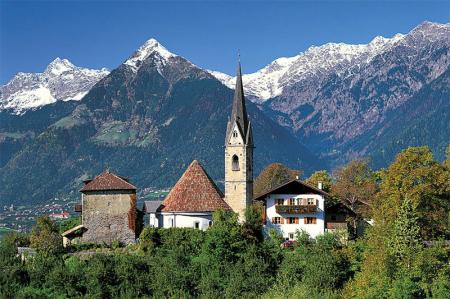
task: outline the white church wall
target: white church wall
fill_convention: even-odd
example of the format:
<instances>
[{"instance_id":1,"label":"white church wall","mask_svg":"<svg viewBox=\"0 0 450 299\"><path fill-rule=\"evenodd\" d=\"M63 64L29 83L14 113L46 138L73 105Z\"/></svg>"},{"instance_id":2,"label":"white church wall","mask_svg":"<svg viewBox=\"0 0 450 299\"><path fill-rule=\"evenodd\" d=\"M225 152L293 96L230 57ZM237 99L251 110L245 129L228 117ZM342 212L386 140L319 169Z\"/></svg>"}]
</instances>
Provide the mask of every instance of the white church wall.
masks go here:
<instances>
[{"instance_id":1,"label":"white church wall","mask_svg":"<svg viewBox=\"0 0 450 299\"><path fill-rule=\"evenodd\" d=\"M212 222L212 213L161 213L160 218L159 227L166 228L176 227L179 228L196 228L200 229L205 230L209 227Z\"/></svg>"}]
</instances>

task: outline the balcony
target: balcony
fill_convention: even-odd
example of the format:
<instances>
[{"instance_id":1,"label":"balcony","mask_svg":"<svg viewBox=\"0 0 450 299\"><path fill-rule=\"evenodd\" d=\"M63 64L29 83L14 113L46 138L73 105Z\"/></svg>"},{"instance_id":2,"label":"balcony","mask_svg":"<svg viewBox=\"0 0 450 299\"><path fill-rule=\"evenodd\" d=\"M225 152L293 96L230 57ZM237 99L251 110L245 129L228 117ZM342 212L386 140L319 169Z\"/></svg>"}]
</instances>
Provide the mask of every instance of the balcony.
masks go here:
<instances>
[{"instance_id":1,"label":"balcony","mask_svg":"<svg viewBox=\"0 0 450 299\"><path fill-rule=\"evenodd\" d=\"M346 229L348 228L348 224L345 222L327 222L326 225L326 229L329 230L339 230Z\"/></svg>"},{"instance_id":2,"label":"balcony","mask_svg":"<svg viewBox=\"0 0 450 299\"><path fill-rule=\"evenodd\" d=\"M317 212L317 205L276 205L275 208L277 213L280 214L312 214Z\"/></svg>"}]
</instances>

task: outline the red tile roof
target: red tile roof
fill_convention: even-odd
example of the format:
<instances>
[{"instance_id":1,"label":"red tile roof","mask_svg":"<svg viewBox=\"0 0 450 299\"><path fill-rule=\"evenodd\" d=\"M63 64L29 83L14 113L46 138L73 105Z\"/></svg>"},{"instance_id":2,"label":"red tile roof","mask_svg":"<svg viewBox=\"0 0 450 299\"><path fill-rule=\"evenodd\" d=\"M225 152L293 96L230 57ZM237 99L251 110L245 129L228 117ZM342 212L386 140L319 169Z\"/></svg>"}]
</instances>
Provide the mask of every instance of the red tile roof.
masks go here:
<instances>
[{"instance_id":1,"label":"red tile roof","mask_svg":"<svg viewBox=\"0 0 450 299\"><path fill-rule=\"evenodd\" d=\"M79 192L93 191L97 191L120 190L136 190L136 187L123 178L110 172L106 170L92 180L87 180L85 186Z\"/></svg>"},{"instance_id":2,"label":"red tile roof","mask_svg":"<svg viewBox=\"0 0 450 299\"><path fill-rule=\"evenodd\" d=\"M187 169L172 189L163 202L161 212L210 212L221 208L224 209L231 209L223 199L223 195L198 161L194 160Z\"/></svg>"}]
</instances>

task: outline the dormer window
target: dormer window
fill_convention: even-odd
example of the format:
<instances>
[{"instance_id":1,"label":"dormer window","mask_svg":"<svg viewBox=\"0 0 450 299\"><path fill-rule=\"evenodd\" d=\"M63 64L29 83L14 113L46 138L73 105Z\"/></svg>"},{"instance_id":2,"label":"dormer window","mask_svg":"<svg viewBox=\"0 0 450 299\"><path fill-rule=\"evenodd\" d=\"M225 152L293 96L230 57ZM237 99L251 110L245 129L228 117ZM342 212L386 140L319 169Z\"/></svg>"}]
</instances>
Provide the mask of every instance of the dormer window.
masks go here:
<instances>
[{"instance_id":1,"label":"dormer window","mask_svg":"<svg viewBox=\"0 0 450 299\"><path fill-rule=\"evenodd\" d=\"M232 160L232 170L235 171L239 171L239 159L237 155L233 155Z\"/></svg>"}]
</instances>

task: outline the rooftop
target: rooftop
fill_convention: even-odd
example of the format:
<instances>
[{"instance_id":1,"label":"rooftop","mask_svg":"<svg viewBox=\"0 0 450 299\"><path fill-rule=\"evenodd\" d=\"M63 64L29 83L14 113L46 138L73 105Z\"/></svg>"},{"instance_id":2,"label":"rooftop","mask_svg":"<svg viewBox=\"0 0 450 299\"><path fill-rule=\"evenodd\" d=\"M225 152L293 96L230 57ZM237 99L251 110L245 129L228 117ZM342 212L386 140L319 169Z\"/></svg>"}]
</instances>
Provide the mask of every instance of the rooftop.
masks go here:
<instances>
[{"instance_id":1,"label":"rooftop","mask_svg":"<svg viewBox=\"0 0 450 299\"><path fill-rule=\"evenodd\" d=\"M85 180L85 186L79 192L98 191L121 190L130 190L134 191L137 189L134 185L130 184L126 178L116 175L106 170L92 180Z\"/></svg>"},{"instance_id":2,"label":"rooftop","mask_svg":"<svg viewBox=\"0 0 450 299\"><path fill-rule=\"evenodd\" d=\"M163 202L162 212L210 212L219 209L231 209L223 199L223 195L198 161L194 160L187 169L172 189Z\"/></svg>"}]
</instances>

